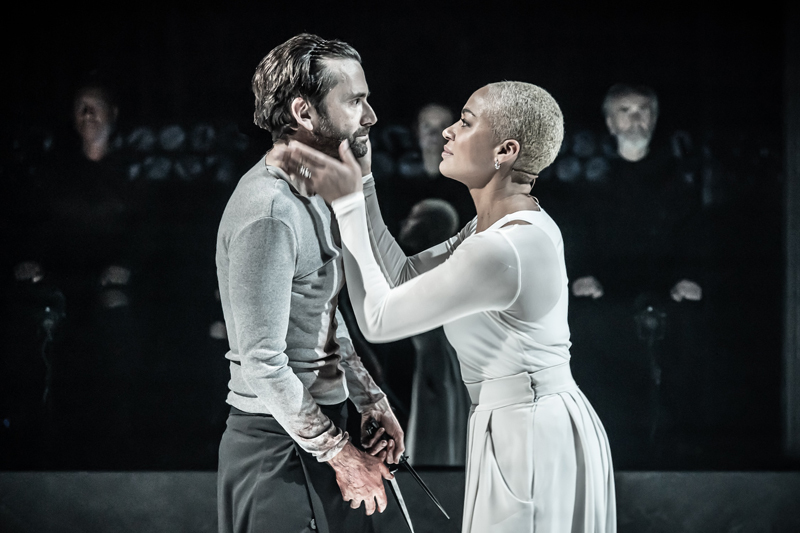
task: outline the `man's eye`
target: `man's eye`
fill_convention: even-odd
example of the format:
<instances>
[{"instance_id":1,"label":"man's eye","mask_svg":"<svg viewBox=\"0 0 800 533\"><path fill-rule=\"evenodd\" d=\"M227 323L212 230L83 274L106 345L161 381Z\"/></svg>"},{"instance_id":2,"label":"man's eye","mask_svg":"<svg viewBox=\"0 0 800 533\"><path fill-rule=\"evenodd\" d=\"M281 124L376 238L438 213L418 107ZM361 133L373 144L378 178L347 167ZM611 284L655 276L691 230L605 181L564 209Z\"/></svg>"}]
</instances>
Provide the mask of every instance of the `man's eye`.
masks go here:
<instances>
[{"instance_id":1,"label":"man's eye","mask_svg":"<svg viewBox=\"0 0 800 533\"><path fill-rule=\"evenodd\" d=\"M467 127L469 124L463 119L461 119L462 128L463 127Z\"/></svg>"}]
</instances>

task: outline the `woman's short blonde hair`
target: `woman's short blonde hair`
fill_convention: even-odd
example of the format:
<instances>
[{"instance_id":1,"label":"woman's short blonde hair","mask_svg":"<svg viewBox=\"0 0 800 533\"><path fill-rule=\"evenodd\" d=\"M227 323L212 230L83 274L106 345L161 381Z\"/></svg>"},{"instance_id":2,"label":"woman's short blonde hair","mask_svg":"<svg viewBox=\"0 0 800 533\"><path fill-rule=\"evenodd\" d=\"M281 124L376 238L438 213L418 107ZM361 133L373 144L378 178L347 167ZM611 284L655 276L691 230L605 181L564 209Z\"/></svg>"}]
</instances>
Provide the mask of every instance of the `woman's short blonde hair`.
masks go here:
<instances>
[{"instance_id":1,"label":"woman's short blonde hair","mask_svg":"<svg viewBox=\"0 0 800 533\"><path fill-rule=\"evenodd\" d=\"M499 141L511 139L518 141L520 145L520 152L512 169L537 175L554 161L560 149L564 134L563 115L557 102L547 91L530 83L510 81L503 81L487 85L488 116L491 127Z\"/></svg>"}]
</instances>

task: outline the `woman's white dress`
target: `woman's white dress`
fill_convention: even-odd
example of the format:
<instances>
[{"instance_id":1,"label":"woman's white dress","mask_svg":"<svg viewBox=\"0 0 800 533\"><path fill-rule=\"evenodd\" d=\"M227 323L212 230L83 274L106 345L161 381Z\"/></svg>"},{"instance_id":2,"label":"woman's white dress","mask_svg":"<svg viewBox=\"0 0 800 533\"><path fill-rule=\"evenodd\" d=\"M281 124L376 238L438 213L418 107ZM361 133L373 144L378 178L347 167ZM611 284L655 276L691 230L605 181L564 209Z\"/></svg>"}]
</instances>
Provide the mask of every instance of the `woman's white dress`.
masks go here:
<instances>
[{"instance_id":1,"label":"woman's white dress","mask_svg":"<svg viewBox=\"0 0 800 533\"><path fill-rule=\"evenodd\" d=\"M457 352L463 376L473 404L470 413L463 522L463 532L612 532L617 529L612 461L605 431L591 405L572 379L569 369L568 289L561 232L546 211L519 211L503 218L484 231L475 234L475 219L453 238L408 259L386 229L380 215L372 179L365 179L364 191L333 201L343 243L348 290L361 331L371 342L386 342L417 334L443 325L448 339Z\"/></svg>"}]
</instances>

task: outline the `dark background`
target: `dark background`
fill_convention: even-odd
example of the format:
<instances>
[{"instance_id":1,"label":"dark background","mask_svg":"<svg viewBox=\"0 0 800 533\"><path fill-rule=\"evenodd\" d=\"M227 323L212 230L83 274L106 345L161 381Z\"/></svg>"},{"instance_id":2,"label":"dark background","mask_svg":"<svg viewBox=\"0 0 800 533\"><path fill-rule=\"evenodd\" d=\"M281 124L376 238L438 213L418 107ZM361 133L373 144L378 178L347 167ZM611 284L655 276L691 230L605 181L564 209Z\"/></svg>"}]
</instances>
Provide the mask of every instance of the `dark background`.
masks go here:
<instances>
[{"instance_id":1,"label":"dark background","mask_svg":"<svg viewBox=\"0 0 800 533\"><path fill-rule=\"evenodd\" d=\"M476 88L501 79L528 81L550 90L563 108L568 134L581 130L604 132L600 106L607 87L619 81L648 84L658 91L661 109L656 139L678 130L690 131L698 146L714 141L734 167L742 147L765 156L764 175L746 176L756 184L752 201L767 211L780 214L783 84L784 4L771 1L718 9L709 3L682 1L632 4L529 2L471 5L324 3L232 3L215 7L167 2L95 8L24 5L2 22L4 84L0 115L4 130L4 159L17 153L19 132L52 131L55 146L69 146L72 93L85 74L98 69L117 86L120 96L120 130L202 122L233 123L248 145L237 153L236 169L248 169L269 145L252 123L251 77L257 63L273 47L303 30L347 41L360 51L380 125L410 125L419 106L434 100L457 110ZM133 406L135 435L123 454L91 462L7 464L3 468L214 469L217 442L225 423L225 343L207 338L208 323L220 314L210 295L214 285L213 247L216 223L233 184L197 191L189 184L163 188L161 203L181 199L177 211L153 219L164 242L153 264L173 271L151 288L151 304L144 329L148 338ZM781 293L773 290L760 301L759 318L772 322L763 350L753 353L753 344L715 360L729 387L713 409L706 409L711 420L725 420L712 428L705 451L671 464L676 468L785 468L780 452L780 327ZM411 376L407 365L388 362L385 370L402 398L402 382ZM122 393L109 379L97 401ZM652 465L615 457L622 468L644 468ZM770 271L780 273L780 250L772 249ZM18 239L27 229L11 223L2 228ZM763 224L776 243L779 226ZM45 455L59 454L57 437ZM763 180L766 194L758 196L758 181ZM756 321L747 325L756 330L763 325Z\"/></svg>"},{"instance_id":2,"label":"dark background","mask_svg":"<svg viewBox=\"0 0 800 533\"><path fill-rule=\"evenodd\" d=\"M606 89L615 82L628 80L656 86L661 97L661 124L664 129L744 128L779 138L782 102L783 4L773 1L719 8L712 3L679 1L643 3L512 2L497 8L414 3L365 7L362 3L264 3L260 5L182 6L167 2L95 9L19 6L20 16L6 18L3 24L4 119L67 121L73 87L81 75L98 67L116 79L123 97L122 119L137 122L233 117L248 123L253 109L249 83L256 64L273 47L296 33L307 31L347 41L360 51L372 92L371 100L381 122L405 124L422 104L435 100L458 109L476 87L505 78L533 81L546 88L563 104L567 127L598 123L600 102Z\"/></svg>"}]
</instances>

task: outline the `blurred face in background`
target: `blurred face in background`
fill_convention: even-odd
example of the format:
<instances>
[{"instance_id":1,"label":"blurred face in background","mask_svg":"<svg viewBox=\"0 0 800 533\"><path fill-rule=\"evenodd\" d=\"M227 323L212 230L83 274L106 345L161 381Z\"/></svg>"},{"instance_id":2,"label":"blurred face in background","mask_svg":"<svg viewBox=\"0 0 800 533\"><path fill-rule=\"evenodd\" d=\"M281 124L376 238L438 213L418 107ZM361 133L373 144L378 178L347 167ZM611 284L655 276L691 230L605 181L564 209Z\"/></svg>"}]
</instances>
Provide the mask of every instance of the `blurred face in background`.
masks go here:
<instances>
[{"instance_id":1,"label":"blurred face in background","mask_svg":"<svg viewBox=\"0 0 800 533\"><path fill-rule=\"evenodd\" d=\"M458 215L453 206L444 200L430 198L421 201L414 205L408 216L402 221L398 241L408 253L415 254L446 240L456 233L458 226Z\"/></svg>"},{"instance_id":2,"label":"blurred face in background","mask_svg":"<svg viewBox=\"0 0 800 533\"><path fill-rule=\"evenodd\" d=\"M453 123L453 115L448 109L442 106L434 105L424 107L420 112L417 121L417 134L420 150L423 152L435 152L438 156L446 142L442 135L443 130Z\"/></svg>"},{"instance_id":3,"label":"blurred face in background","mask_svg":"<svg viewBox=\"0 0 800 533\"><path fill-rule=\"evenodd\" d=\"M646 96L632 94L619 97L611 101L606 118L606 124L611 134L616 137L619 143L642 149L647 147L652 137L655 128L657 116L654 112L652 101Z\"/></svg>"},{"instance_id":4,"label":"blurred face in background","mask_svg":"<svg viewBox=\"0 0 800 533\"><path fill-rule=\"evenodd\" d=\"M357 158L366 155L368 148L367 143L370 129L377 121L376 115L367 101L369 90L362 67L358 61L347 59L326 60L327 67L335 72L338 82L324 98L318 110L318 130L313 132L316 148L338 159L338 147L342 140L348 139L353 153Z\"/></svg>"},{"instance_id":5,"label":"blurred face in background","mask_svg":"<svg viewBox=\"0 0 800 533\"><path fill-rule=\"evenodd\" d=\"M73 110L75 128L85 144L92 144L107 141L113 131L119 110L109 102L101 89L89 88L80 92L74 102Z\"/></svg>"}]
</instances>

